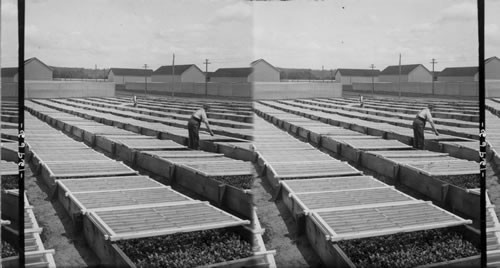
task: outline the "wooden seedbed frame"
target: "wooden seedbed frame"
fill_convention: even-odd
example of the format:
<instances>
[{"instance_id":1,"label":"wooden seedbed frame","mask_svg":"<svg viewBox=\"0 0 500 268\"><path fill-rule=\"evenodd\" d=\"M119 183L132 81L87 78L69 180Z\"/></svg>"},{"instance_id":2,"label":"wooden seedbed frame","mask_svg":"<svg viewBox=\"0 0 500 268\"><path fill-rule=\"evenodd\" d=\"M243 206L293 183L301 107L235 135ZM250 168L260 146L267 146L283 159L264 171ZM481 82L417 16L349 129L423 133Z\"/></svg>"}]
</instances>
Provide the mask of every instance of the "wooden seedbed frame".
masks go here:
<instances>
[{"instance_id":1,"label":"wooden seedbed frame","mask_svg":"<svg viewBox=\"0 0 500 268\"><path fill-rule=\"evenodd\" d=\"M106 250L106 252L101 253L102 257L100 255L101 260L106 259L101 263L104 265L108 265L111 267L126 267L135 268L136 266L124 252L120 248L116 243L105 241L101 247L99 244L99 249ZM261 252L250 257L235 260L212 264L204 266L199 266L205 268L210 267L225 268L252 267L259 264L266 263L267 260L264 258L269 258L268 255L273 253L272 251L270 252ZM242 227L239 233L246 232L251 232ZM277 267L275 266L269 265L268 267Z\"/></svg>"},{"instance_id":2,"label":"wooden seedbed frame","mask_svg":"<svg viewBox=\"0 0 500 268\"><path fill-rule=\"evenodd\" d=\"M131 148L124 144L120 143L114 143L114 155L119 159L127 163L129 163L133 166L135 165L137 161L138 155L141 151L146 150L151 150L156 149L154 148L149 147L137 148ZM188 148L182 145L177 144L175 145L161 147L157 147L155 148L159 150L166 150L175 151L184 150L188 150Z\"/></svg>"},{"instance_id":3,"label":"wooden seedbed frame","mask_svg":"<svg viewBox=\"0 0 500 268\"><path fill-rule=\"evenodd\" d=\"M311 178L327 177L342 176L356 176L362 173L349 165L345 162L338 161L339 163L343 163L347 169L349 166L350 170L349 171L345 170L346 171L336 172L328 171L324 172L320 171L316 172L311 172L308 174L293 174L281 175L276 172L272 165L266 163L265 175L267 178L269 183L275 190L279 189L279 182L284 178L290 179ZM331 162L333 161L328 161Z\"/></svg>"},{"instance_id":4,"label":"wooden seedbed frame","mask_svg":"<svg viewBox=\"0 0 500 268\"><path fill-rule=\"evenodd\" d=\"M305 233L311 245L326 267L345 267L354 268L356 267L344 251L335 243L324 238L328 235L328 231L323 228L316 218L312 217L305 217ZM479 267L480 259L480 255L449 261L431 264L419 267L435 268L440 267ZM468 232L466 230L462 232Z\"/></svg>"},{"instance_id":5,"label":"wooden seedbed frame","mask_svg":"<svg viewBox=\"0 0 500 268\"><path fill-rule=\"evenodd\" d=\"M477 210L479 206L479 196L470 192L466 189L454 185L436 178L439 174L430 174L414 167L409 163L398 163L396 158L388 158L380 156L370 152L361 152L361 165L378 173L384 176L388 179L388 183L396 185L403 185L425 196L439 205L459 214L472 219L475 223L479 224L479 214ZM479 173L479 169L470 172L474 174ZM451 171L443 175L454 175ZM415 157L415 163L418 162L419 157ZM466 174L461 172L460 175Z\"/></svg>"},{"instance_id":6,"label":"wooden seedbed frame","mask_svg":"<svg viewBox=\"0 0 500 268\"><path fill-rule=\"evenodd\" d=\"M401 165L399 169L398 182L399 183L426 196L441 206L453 212L468 218L472 219L475 225L479 225L480 219L479 212L477 208L480 207L480 199L478 195L466 189L447 183L414 168L406 165Z\"/></svg>"},{"instance_id":7,"label":"wooden seedbed frame","mask_svg":"<svg viewBox=\"0 0 500 268\"><path fill-rule=\"evenodd\" d=\"M179 158L192 158L188 155L179 155L179 157L171 156L164 158L155 154L154 152L148 151L144 151L142 152L137 152L134 164L141 168L149 171L155 174L165 177L169 179L173 179L176 165L175 160ZM194 153L192 155L194 159L198 159L199 161L203 161L203 158L209 159L210 158L220 158L224 155L220 154L214 154L204 153L198 154L194 151L189 151ZM187 150L182 152L187 152Z\"/></svg>"},{"instance_id":8,"label":"wooden seedbed frame","mask_svg":"<svg viewBox=\"0 0 500 268\"><path fill-rule=\"evenodd\" d=\"M78 150L63 150L66 156L65 160L70 161L109 161L109 158L90 149ZM50 164L50 162L55 161L45 158L44 161L44 156L40 157L36 151L32 151L32 154L29 162L31 163L31 168L35 174L41 173L41 168L44 163ZM72 155L71 159L67 159L67 155ZM78 156L76 157L71 154L75 154ZM62 150L58 150L59 154Z\"/></svg>"},{"instance_id":9,"label":"wooden seedbed frame","mask_svg":"<svg viewBox=\"0 0 500 268\"><path fill-rule=\"evenodd\" d=\"M149 190L163 190L167 194L174 194L185 201L194 200L180 193L172 191L171 187L163 185L151 179L154 185L138 188L103 189L99 189L90 191L72 191L65 186L64 182L65 180L57 180L57 189L56 194L59 202L66 210L68 214L73 220L77 228L81 228L81 216L87 214L88 211L94 210L97 208L87 208L85 202L83 202L78 197L79 194L98 194L100 193L105 194L115 192L126 192L134 194ZM86 180L101 180L106 178L90 178ZM116 207L116 205L108 205L101 208ZM152 201L154 202L143 204L154 204L159 202ZM133 204L137 206L141 204ZM126 178L125 176L120 178Z\"/></svg>"},{"instance_id":10,"label":"wooden seedbed frame","mask_svg":"<svg viewBox=\"0 0 500 268\"><path fill-rule=\"evenodd\" d=\"M11 161L17 161L18 159L18 153L17 155L18 149L18 144L15 142L6 142L2 141L1 152L1 158L2 160Z\"/></svg>"},{"instance_id":11,"label":"wooden seedbed frame","mask_svg":"<svg viewBox=\"0 0 500 268\"><path fill-rule=\"evenodd\" d=\"M368 163L381 174L388 177L391 184L396 184L400 183L430 198L439 204L455 212L473 219L475 223L479 221L477 209L479 205L479 200L478 196L469 194L466 190L436 179L429 175L418 171L413 170L406 165L400 165L392 161L382 158L372 157L363 151L356 152L352 149L351 160L358 160L362 163ZM342 143L331 139L322 139L321 146L326 149L340 154L349 159L349 154L344 153L349 146L342 146ZM270 180L273 185L277 185L278 181L275 181L271 176ZM268 170L273 170L268 167Z\"/></svg>"},{"instance_id":12,"label":"wooden seedbed frame","mask_svg":"<svg viewBox=\"0 0 500 268\"><path fill-rule=\"evenodd\" d=\"M326 233L318 225L314 223L314 219L310 217L306 217L306 232L308 236L311 243L324 262L328 267L355 267L339 247L329 242L324 239ZM476 256L470 258L438 264L434 264L428 267L443 267L450 264L463 263L477 263L480 258ZM285 190L285 193L281 192L282 196L286 199L290 200L290 196L287 195ZM294 206L290 201L288 207L297 207L296 205ZM392 174L397 174L397 170L390 173ZM321 235L314 236L315 233L321 233ZM301 215L303 211L294 214ZM266 118L271 118L268 114ZM292 213L295 209L291 209Z\"/></svg>"},{"instance_id":13,"label":"wooden seedbed frame","mask_svg":"<svg viewBox=\"0 0 500 268\"><path fill-rule=\"evenodd\" d=\"M211 174L206 174L202 172L183 165L178 165L175 170L174 177L174 183L183 187L199 195L220 207L225 208L250 220L252 216L253 199L251 190L241 189L220 182L210 178ZM247 173L241 173L241 175L251 175Z\"/></svg>"},{"instance_id":14,"label":"wooden seedbed frame","mask_svg":"<svg viewBox=\"0 0 500 268\"><path fill-rule=\"evenodd\" d=\"M118 267L136 267L130 259L124 253L117 244L107 237L108 234L105 227L100 223L98 219L92 216L92 213L83 216L83 230L87 242L101 260L101 265L104 265ZM253 257L233 261L225 263L211 265L210 267L242 267L242 265L248 265L259 261L259 259L263 257L258 255ZM254 234L244 227L232 227L240 230L240 232L246 232L249 236ZM152 233L146 236L143 236L144 238L152 236L161 235ZM181 231L184 232L195 231L186 229ZM251 222L247 221L243 224L248 224ZM207 229L213 229L211 226Z\"/></svg>"},{"instance_id":15,"label":"wooden seedbed frame","mask_svg":"<svg viewBox=\"0 0 500 268\"><path fill-rule=\"evenodd\" d=\"M87 119L94 120L99 122L103 116L99 115L85 113L72 110L65 108L57 106L60 105L71 105L67 103L58 103L56 104L44 104L53 107L58 107L54 108L67 113L74 114ZM216 133L225 135L229 134L229 136L247 140L252 138L249 135L236 132L228 132L223 129L216 129L215 131ZM151 122L157 122L168 123L168 125L175 126L179 128L185 128L184 119L183 121L175 122L174 123L175 119L173 119L168 122L164 122L159 119L157 120L148 120ZM134 124L124 124L126 125L121 125L123 128L137 133L141 133L141 126ZM93 108L89 108L90 111L95 111L99 113L111 113L108 108L105 112L103 109ZM117 114L117 116L130 118L132 116L128 114L124 114L117 112L111 111L112 114ZM92 142L92 137L81 137L88 142ZM138 120L142 120L142 117L136 116L137 118L133 117ZM84 108L78 107L81 109L86 109ZM182 142L181 144L187 144ZM173 139L172 137L168 139Z\"/></svg>"},{"instance_id":16,"label":"wooden seedbed frame","mask_svg":"<svg viewBox=\"0 0 500 268\"><path fill-rule=\"evenodd\" d=\"M243 190L227 185L223 185L218 182L207 183L208 180L199 175L187 175L191 179L196 178L193 185L198 186L201 182L202 188L200 191L193 191L198 194L203 193L208 196L201 195L209 200L213 201L217 203L223 203L227 205L232 210L239 214L243 215L248 218L250 216L249 210L251 210L251 205L246 204L252 204L251 192L248 190ZM165 132L160 132L161 137ZM210 192L215 194L207 194ZM236 139L231 139L232 142ZM181 137L185 140L187 138ZM117 173L112 175L118 175ZM188 179L184 180L181 181L190 180Z\"/></svg>"},{"instance_id":17,"label":"wooden seedbed frame","mask_svg":"<svg viewBox=\"0 0 500 268\"><path fill-rule=\"evenodd\" d=\"M257 158L254 162L257 169L258 167L258 172L262 174L265 170L268 163L287 162L291 163L294 162L307 162L309 161L314 162L318 162L322 160L326 162L333 160L329 155L319 152L316 150L292 150L288 151L286 156L281 153L272 155L267 153L263 154L264 153L257 153ZM295 155L292 157L288 157L288 155ZM282 151L278 148L277 150Z\"/></svg>"},{"instance_id":18,"label":"wooden seedbed frame","mask_svg":"<svg viewBox=\"0 0 500 268\"><path fill-rule=\"evenodd\" d=\"M277 109L293 114L297 114L306 117L310 118L312 116L311 113L313 110L300 105L296 104L285 103L278 101L278 104L275 104L267 102L260 102L266 105L271 107ZM469 134L455 131L451 129L440 129L440 133L466 138L470 138L477 139L479 135L475 134ZM357 123L349 123L341 121L339 125L351 129L358 129L366 133L367 129L371 127L355 124ZM393 121L392 124L397 126L406 127L411 124L410 120L401 120L399 121ZM308 112L299 111L286 107L281 106L286 105L299 107L299 108L304 110L308 110ZM321 111L327 113L332 113L319 108L314 110ZM383 122L378 119L372 119L369 121L378 122ZM337 112L332 112L335 114L340 114ZM359 117L360 120L365 118ZM319 115L314 117L319 118ZM383 123L388 123L384 121ZM339 115L346 116L341 114Z\"/></svg>"},{"instance_id":19,"label":"wooden seedbed frame","mask_svg":"<svg viewBox=\"0 0 500 268\"><path fill-rule=\"evenodd\" d=\"M387 185L378 187L364 188L345 190L330 190L320 191L308 193L296 193L292 190L286 186L286 181L282 181L281 185L282 185L281 191L280 191L283 202L285 204L296 220L297 222L301 222L302 218L310 214L310 213L316 209L310 209L300 198L301 195L308 194L332 194L343 192L355 192L362 193L363 191L376 190L390 189L394 190L394 187ZM406 197L408 201L415 199L401 192L397 192L403 197ZM379 202L380 205L384 202ZM397 191L393 192L396 193Z\"/></svg>"},{"instance_id":20,"label":"wooden seedbed frame","mask_svg":"<svg viewBox=\"0 0 500 268\"><path fill-rule=\"evenodd\" d=\"M19 207L19 191L16 189L12 190L2 190L1 195L0 193L1 199L1 207L2 219L6 219L10 220L13 226L17 226L18 222L17 222Z\"/></svg>"},{"instance_id":21,"label":"wooden seedbed frame","mask_svg":"<svg viewBox=\"0 0 500 268\"><path fill-rule=\"evenodd\" d=\"M141 139L152 138L132 133L129 135L96 135L95 140L95 146L108 153L112 155L116 154L115 153L115 143L113 140L113 138L122 136L121 137L129 139L133 139L136 138Z\"/></svg>"},{"instance_id":22,"label":"wooden seedbed frame","mask_svg":"<svg viewBox=\"0 0 500 268\"><path fill-rule=\"evenodd\" d=\"M52 194L56 189L56 185L55 181L58 179L73 178L77 178L100 177L107 177L123 175L123 176L132 175L138 175L137 171L131 169L127 166L123 165L123 171L105 171L97 173L92 172L88 173L83 173L75 174L77 173L58 174L54 174L50 167L50 162L44 162L41 166L41 178L48 187ZM120 163L118 161L110 160L110 164L111 162ZM69 163L74 163L74 161L70 161ZM88 161L84 161L84 163L89 163Z\"/></svg>"},{"instance_id":23,"label":"wooden seedbed frame","mask_svg":"<svg viewBox=\"0 0 500 268\"><path fill-rule=\"evenodd\" d=\"M387 139L395 139L411 146L413 138L409 135L402 135L391 130L387 131L367 126L362 126L341 121L337 121L332 118L325 118L309 115L311 114L305 114L307 118L318 118L317 120L333 126L338 126L372 136L378 136ZM471 149L463 146L456 146L449 144L446 147L446 152L450 152L450 155L455 156L459 158L466 157L465 159L477 161L477 151L471 154ZM267 113L256 108L255 112L267 120L272 122L276 125L290 132L290 125L294 124L282 119L276 118L274 116ZM425 140L426 147L439 151L443 151L444 149L443 145L437 141L431 140ZM454 137L456 140L467 141L467 139L477 139L476 134L471 136L465 134L460 136L461 138ZM287 110L287 113L293 114L298 112L291 110ZM313 144L317 144L317 137L316 140L311 142ZM272 106L270 106L274 109L282 109ZM454 135L452 132L450 135ZM310 133L309 136L313 136Z\"/></svg>"},{"instance_id":24,"label":"wooden seedbed frame","mask_svg":"<svg viewBox=\"0 0 500 268\"><path fill-rule=\"evenodd\" d=\"M228 157L235 159L246 161L253 161L253 160L255 156L254 152L249 148L245 148L240 146L237 146L235 142L214 142L214 145L215 143L217 149L217 153L221 153Z\"/></svg>"},{"instance_id":25,"label":"wooden seedbed frame","mask_svg":"<svg viewBox=\"0 0 500 268\"><path fill-rule=\"evenodd\" d=\"M449 154L452 156L463 159L479 162L479 156L478 151L466 146L464 146L459 143L455 144L452 142L440 142L441 147L441 151ZM476 145L477 146L478 141L473 141Z\"/></svg>"},{"instance_id":26,"label":"wooden seedbed frame","mask_svg":"<svg viewBox=\"0 0 500 268\"><path fill-rule=\"evenodd\" d=\"M32 266L37 266L44 265L42 267L54 268L56 267L53 255L56 252L52 249L48 250L44 248L40 235L43 229L39 226L32 208L29 203L26 194L23 194L25 207L24 208L24 224L25 242L28 247L25 248L25 262L27 267ZM13 220L8 223L17 227L19 221L17 212L19 208L18 200L19 190L8 190L2 192L2 206L8 206L8 209L2 209L2 219L4 215ZM13 256L11 257L2 259L2 267L17 267L19 256ZM5 230L10 238L16 239L13 244L17 244L18 231L14 229L10 228ZM2 220L2 225L6 222Z\"/></svg>"}]
</instances>

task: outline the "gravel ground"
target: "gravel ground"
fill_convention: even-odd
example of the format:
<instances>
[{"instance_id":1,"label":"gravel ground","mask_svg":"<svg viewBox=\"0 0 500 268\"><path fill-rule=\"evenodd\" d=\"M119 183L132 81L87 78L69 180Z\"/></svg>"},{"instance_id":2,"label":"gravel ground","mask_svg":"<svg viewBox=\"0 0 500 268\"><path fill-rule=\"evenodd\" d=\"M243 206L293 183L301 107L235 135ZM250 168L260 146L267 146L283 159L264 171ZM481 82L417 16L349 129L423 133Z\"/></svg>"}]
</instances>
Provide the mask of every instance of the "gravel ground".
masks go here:
<instances>
[{"instance_id":1,"label":"gravel ground","mask_svg":"<svg viewBox=\"0 0 500 268\"><path fill-rule=\"evenodd\" d=\"M497 218L500 214L500 186L499 175L500 171L495 172L494 167L490 164L488 162L487 166L486 175L486 189L487 189L490 200L495 206L495 211L497 215Z\"/></svg>"},{"instance_id":2,"label":"gravel ground","mask_svg":"<svg viewBox=\"0 0 500 268\"><path fill-rule=\"evenodd\" d=\"M265 230L263 237L266 249L271 250L276 250L275 260L278 267L322 267L322 263L310 245L305 234L298 234L297 226L292 216L281 201L274 201L271 194L271 186L260 178L254 180L254 185L252 189L254 196L254 203L258 209L256 210L260 223Z\"/></svg>"},{"instance_id":3,"label":"gravel ground","mask_svg":"<svg viewBox=\"0 0 500 268\"><path fill-rule=\"evenodd\" d=\"M47 194L47 188L40 179L34 176L30 169L26 169L25 174L25 187L29 202L34 208L34 213L39 225L44 229L41 236L43 242L46 249L55 249L54 259L57 267L98 267L99 260L87 245L82 232L76 230L70 218L62 206L55 200L50 200Z\"/></svg>"}]
</instances>

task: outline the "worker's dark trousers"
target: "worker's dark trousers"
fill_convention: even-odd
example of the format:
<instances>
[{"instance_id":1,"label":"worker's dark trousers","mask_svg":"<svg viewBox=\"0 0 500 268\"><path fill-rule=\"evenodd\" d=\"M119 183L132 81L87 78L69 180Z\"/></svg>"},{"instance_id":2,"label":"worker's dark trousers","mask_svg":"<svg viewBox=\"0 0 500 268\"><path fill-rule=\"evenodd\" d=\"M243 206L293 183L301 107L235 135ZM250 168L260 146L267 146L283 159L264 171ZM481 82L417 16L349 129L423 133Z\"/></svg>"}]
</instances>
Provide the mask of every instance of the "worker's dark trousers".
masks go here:
<instances>
[{"instance_id":1,"label":"worker's dark trousers","mask_svg":"<svg viewBox=\"0 0 500 268\"><path fill-rule=\"evenodd\" d=\"M424 149L424 136L425 120L421 119L420 117L416 117L414 121L413 122L413 128L414 136L413 143L413 147L417 149Z\"/></svg>"},{"instance_id":2,"label":"worker's dark trousers","mask_svg":"<svg viewBox=\"0 0 500 268\"><path fill-rule=\"evenodd\" d=\"M188 143L188 147L191 149L198 150L199 148L199 137L200 121L193 117L191 117L188 122L188 132L189 136Z\"/></svg>"}]
</instances>

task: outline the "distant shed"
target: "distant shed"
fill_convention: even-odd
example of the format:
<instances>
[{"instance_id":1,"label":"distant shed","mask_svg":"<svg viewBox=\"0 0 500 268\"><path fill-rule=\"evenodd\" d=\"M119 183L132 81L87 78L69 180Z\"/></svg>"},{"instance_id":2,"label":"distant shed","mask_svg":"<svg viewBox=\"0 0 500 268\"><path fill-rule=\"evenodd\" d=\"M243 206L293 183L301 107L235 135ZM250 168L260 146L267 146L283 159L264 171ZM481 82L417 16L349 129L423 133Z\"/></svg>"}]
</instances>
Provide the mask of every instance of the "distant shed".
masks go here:
<instances>
[{"instance_id":1,"label":"distant shed","mask_svg":"<svg viewBox=\"0 0 500 268\"><path fill-rule=\"evenodd\" d=\"M194 64L188 64L186 65L162 66L160 67L152 73L152 82L162 82L166 83L175 82L180 82L205 83L205 74L201 70L201 69Z\"/></svg>"},{"instance_id":2,"label":"distant shed","mask_svg":"<svg viewBox=\"0 0 500 268\"><path fill-rule=\"evenodd\" d=\"M24 61L24 72L25 80L32 80L53 81L53 69L35 57L33 57ZM2 68L1 73L3 83L4 82L18 82L18 67L9 67L7 68Z\"/></svg>"},{"instance_id":3,"label":"distant shed","mask_svg":"<svg viewBox=\"0 0 500 268\"><path fill-rule=\"evenodd\" d=\"M143 69L123 68L111 68L108 72L107 81L111 82L115 82L115 84L124 84L128 82L146 82L144 81L151 82L152 80L152 75L153 71L150 69Z\"/></svg>"},{"instance_id":4,"label":"distant shed","mask_svg":"<svg viewBox=\"0 0 500 268\"><path fill-rule=\"evenodd\" d=\"M249 67L245 68L220 68L216 70L213 74L211 78L211 82L226 83L247 83L252 82L251 78L252 80L251 73L252 75L253 68Z\"/></svg>"},{"instance_id":5,"label":"distant shed","mask_svg":"<svg viewBox=\"0 0 500 268\"><path fill-rule=\"evenodd\" d=\"M349 85L354 82L363 83L373 82L378 82L379 78L380 70L374 69L375 70L369 69L348 69L338 68L335 73L335 81L340 83L344 85Z\"/></svg>"},{"instance_id":6,"label":"distant shed","mask_svg":"<svg viewBox=\"0 0 500 268\"><path fill-rule=\"evenodd\" d=\"M438 81L443 82L465 82L478 81L479 79L478 67L449 67L444 69L439 73L438 77Z\"/></svg>"},{"instance_id":7,"label":"distant shed","mask_svg":"<svg viewBox=\"0 0 500 268\"><path fill-rule=\"evenodd\" d=\"M494 56L485 60L485 79L496 80L500 80L500 60L498 57Z\"/></svg>"},{"instance_id":8,"label":"distant shed","mask_svg":"<svg viewBox=\"0 0 500 268\"><path fill-rule=\"evenodd\" d=\"M379 79L380 82L387 82L398 83L398 81L403 82L401 83L408 82L432 82L433 76L431 72L427 68L421 64L412 64L410 65L394 65L386 67L380 74ZM401 67L401 72L399 71Z\"/></svg>"},{"instance_id":9,"label":"distant shed","mask_svg":"<svg viewBox=\"0 0 500 268\"><path fill-rule=\"evenodd\" d=\"M280 71L272 65L266 61L262 59L259 59L251 63L251 67L253 68L253 71L250 76L250 81L259 82L279 82L280 80Z\"/></svg>"}]
</instances>

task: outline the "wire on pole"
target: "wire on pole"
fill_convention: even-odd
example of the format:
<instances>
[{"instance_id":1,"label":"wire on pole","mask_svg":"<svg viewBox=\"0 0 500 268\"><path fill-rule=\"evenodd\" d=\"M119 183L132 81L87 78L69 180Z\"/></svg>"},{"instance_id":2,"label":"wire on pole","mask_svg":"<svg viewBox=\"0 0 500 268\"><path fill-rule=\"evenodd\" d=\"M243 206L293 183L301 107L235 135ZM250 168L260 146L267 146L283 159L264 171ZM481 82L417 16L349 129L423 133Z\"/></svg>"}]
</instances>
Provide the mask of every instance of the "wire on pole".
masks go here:
<instances>
[{"instance_id":1,"label":"wire on pole","mask_svg":"<svg viewBox=\"0 0 500 268\"><path fill-rule=\"evenodd\" d=\"M375 66L374 64L371 64L370 67L372 71L371 75L372 81L372 93L374 96L374 78L375 74L374 70Z\"/></svg>"},{"instance_id":2,"label":"wire on pole","mask_svg":"<svg viewBox=\"0 0 500 268\"><path fill-rule=\"evenodd\" d=\"M147 95L147 69L148 65L146 64L144 64L145 74L144 72L145 82L145 98Z\"/></svg>"},{"instance_id":3,"label":"wire on pole","mask_svg":"<svg viewBox=\"0 0 500 268\"><path fill-rule=\"evenodd\" d=\"M208 81L208 64L211 64L208 59L205 59L205 63L204 61L205 67L205 96L208 96L208 85L207 87Z\"/></svg>"},{"instance_id":4,"label":"wire on pole","mask_svg":"<svg viewBox=\"0 0 500 268\"><path fill-rule=\"evenodd\" d=\"M436 58L435 60L433 57L430 63L432 64L432 93L434 96L435 92L434 79L435 76L434 65L437 64Z\"/></svg>"}]
</instances>

